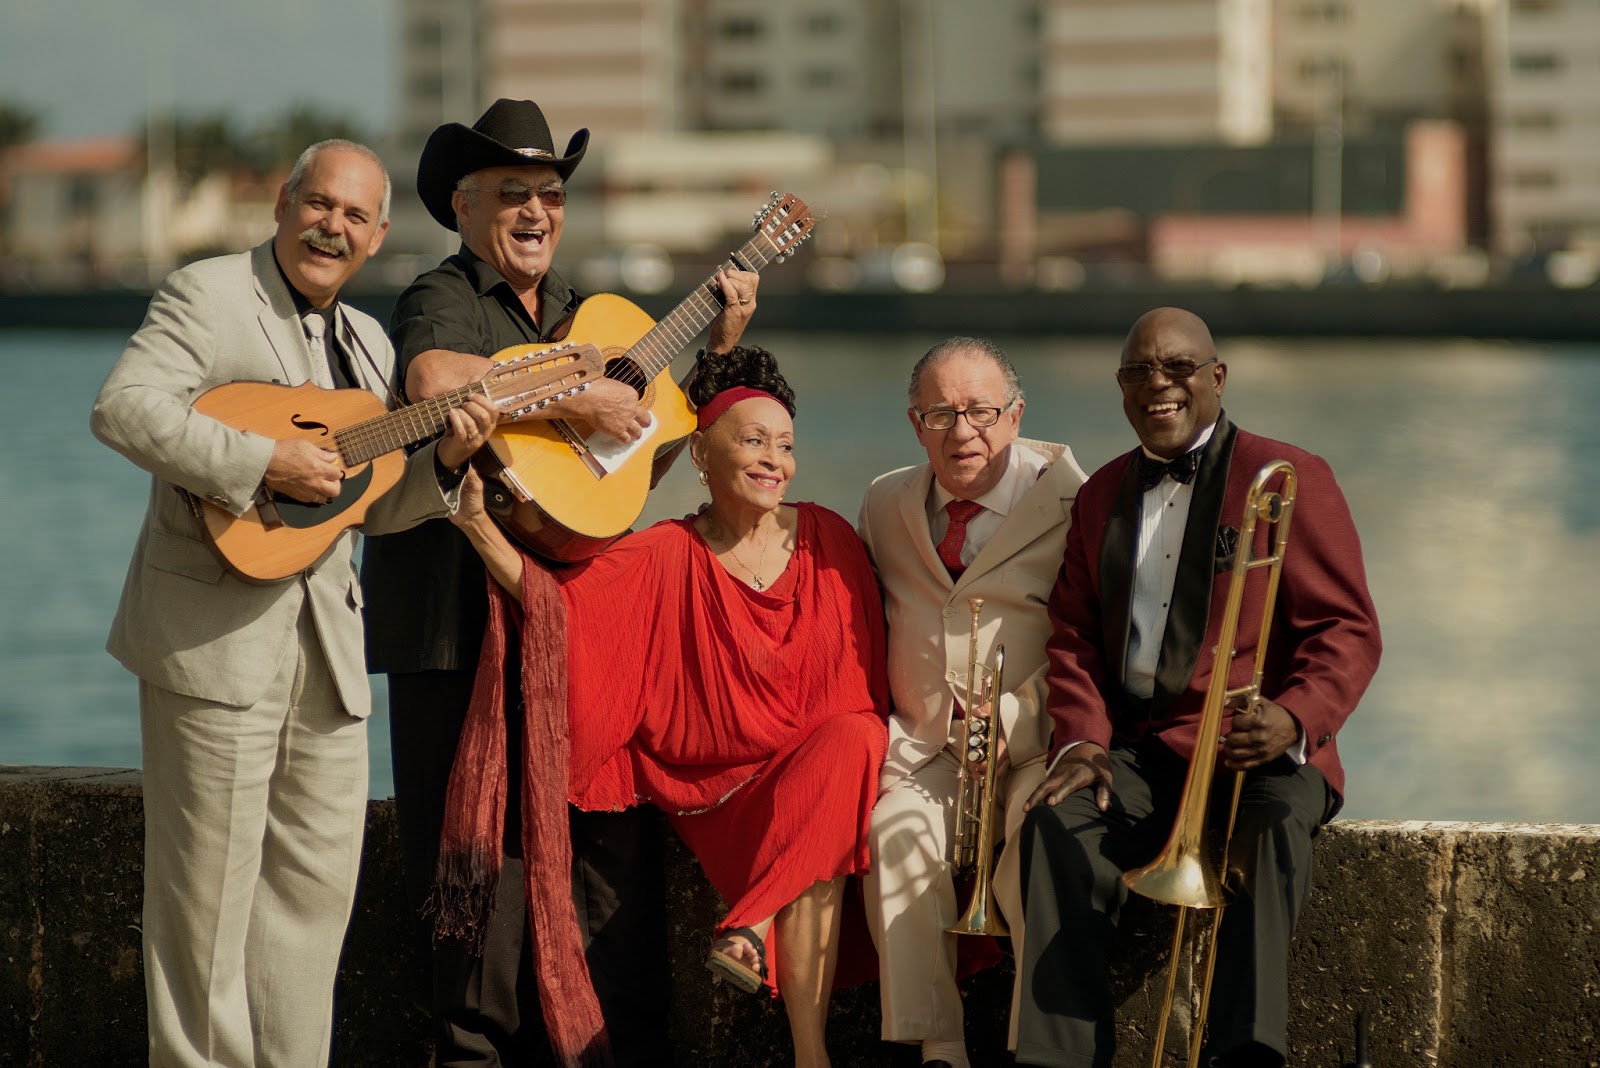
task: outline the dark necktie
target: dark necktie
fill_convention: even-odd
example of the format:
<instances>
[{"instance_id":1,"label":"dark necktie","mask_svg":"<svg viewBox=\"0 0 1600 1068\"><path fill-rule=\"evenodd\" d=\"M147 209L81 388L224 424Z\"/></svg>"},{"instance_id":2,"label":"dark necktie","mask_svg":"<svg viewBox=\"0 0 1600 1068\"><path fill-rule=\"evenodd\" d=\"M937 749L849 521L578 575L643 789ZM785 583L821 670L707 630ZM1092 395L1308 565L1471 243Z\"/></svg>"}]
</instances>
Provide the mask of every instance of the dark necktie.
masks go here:
<instances>
[{"instance_id":1,"label":"dark necktie","mask_svg":"<svg viewBox=\"0 0 1600 1068\"><path fill-rule=\"evenodd\" d=\"M949 525L937 548L937 553L954 580L966 569L960 558L965 543L968 522L984 510L982 506L972 501L952 500L945 506L949 519Z\"/></svg>"},{"instance_id":2,"label":"dark necktie","mask_svg":"<svg viewBox=\"0 0 1600 1068\"><path fill-rule=\"evenodd\" d=\"M1194 479L1202 450L1195 449L1169 462L1152 459L1141 450L1139 455L1140 463L1139 475L1141 492L1147 492L1158 485L1164 477L1170 477L1175 481L1182 484L1188 484Z\"/></svg>"}]
</instances>

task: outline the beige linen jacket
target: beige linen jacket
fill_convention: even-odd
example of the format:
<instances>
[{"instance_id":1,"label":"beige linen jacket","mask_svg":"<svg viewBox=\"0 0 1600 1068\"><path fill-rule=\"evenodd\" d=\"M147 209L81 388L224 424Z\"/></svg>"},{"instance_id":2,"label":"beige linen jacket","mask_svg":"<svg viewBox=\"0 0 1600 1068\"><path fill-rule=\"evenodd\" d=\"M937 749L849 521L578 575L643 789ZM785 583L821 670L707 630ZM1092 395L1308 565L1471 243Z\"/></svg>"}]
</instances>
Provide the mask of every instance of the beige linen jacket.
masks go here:
<instances>
[{"instance_id":1,"label":"beige linen jacket","mask_svg":"<svg viewBox=\"0 0 1600 1068\"><path fill-rule=\"evenodd\" d=\"M190 408L192 399L214 386L241 380L332 386L326 362L313 360L291 293L275 263L270 240L249 252L200 261L170 274L153 298L143 324L128 344L98 395L90 420L95 437L152 474L150 496L106 649L135 675L159 687L222 705L246 707L260 700L287 651L295 646L298 618L307 604L347 713L361 718L370 713L370 695L363 650L360 588L354 564L355 532L347 530L324 559L300 576L269 585L251 585L227 571L204 540L179 486L241 515L264 477L274 441L229 427ZM397 531L452 511L457 495L442 492L435 474L433 443L411 455L403 479L369 510L365 529L373 534ZM343 304L345 343L361 385L387 400L399 394L393 351L377 320Z\"/></svg>"},{"instance_id":2,"label":"beige linen jacket","mask_svg":"<svg viewBox=\"0 0 1600 1068\"><path fill-rule=\"evenodd\" d=\"M971 616L968 598L983 597L978 650L981 663L991 663L995 646L1005 646L1005 679L999 714L1013 767L1043 759L1050 747L1052 721L1044 710L1045 645L1050 633L1045 606L1062 563L1071 506L1086 477L1067 446L1019 438L1012 446L1043 454L1049 465L956 582L952 582L934 547L925 508L933 472L927 463L886 473L871 483L862 507L858 528L883 584L888 632L888 673L892 702L889 749L880 785L884 790L934 757L947 741L955 701L965 701Z\"/></svg>"}]
</instances>

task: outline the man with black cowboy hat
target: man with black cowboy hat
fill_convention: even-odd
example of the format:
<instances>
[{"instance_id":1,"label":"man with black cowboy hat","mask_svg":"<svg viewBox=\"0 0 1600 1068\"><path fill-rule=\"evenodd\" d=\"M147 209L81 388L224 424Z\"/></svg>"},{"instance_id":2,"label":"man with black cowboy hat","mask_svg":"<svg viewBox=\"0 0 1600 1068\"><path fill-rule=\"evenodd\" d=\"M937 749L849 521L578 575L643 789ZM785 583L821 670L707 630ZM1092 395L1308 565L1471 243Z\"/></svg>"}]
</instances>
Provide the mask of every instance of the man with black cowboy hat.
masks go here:
<instances>
[{"instance_id":1,"label":"man with black cowboy hat","mask_svg":"<svg viewBox=\"0 0 1600 1068\"><path fill-rule=\"evenodd\" d=\"M395 790L409 901L418 918L414 937L431 962L437 1065L519 1063L542 1053L545 1042L533 983L525 981L519 1003L518 976L528 957L514 766L507 812L506 857L482 957L448 943L432 948L430 925L419 914L435 873L449 775L470 696L488 609L481 562L462 534L447 522L430 522L403 535L369 542L363 574L367 603L369 671L388 673ZM588 130L578 130L558 157L546 119L535 102L500 99L470 127L450 122L432 132L418 166L418 195L435 220L462 235L462 249L416 279L398 300L389 328L410 401L434 396L482 377L490 355L508 346L555 340L582 299L551 266L565 218L566 181L586 153ZM653 812L642 808L623 813L571 813L573 897L586 935L585 953L619 1064L670 1063L665 1024L665 925L658 831ZM637 439L651 418L632 388L606 379L532 417L582 419L624 441ZM708 349L719 352L736 345L754 309L757 274L730 270L718 277L724 309L711 324Z\"/></svg>"}]
</instances>

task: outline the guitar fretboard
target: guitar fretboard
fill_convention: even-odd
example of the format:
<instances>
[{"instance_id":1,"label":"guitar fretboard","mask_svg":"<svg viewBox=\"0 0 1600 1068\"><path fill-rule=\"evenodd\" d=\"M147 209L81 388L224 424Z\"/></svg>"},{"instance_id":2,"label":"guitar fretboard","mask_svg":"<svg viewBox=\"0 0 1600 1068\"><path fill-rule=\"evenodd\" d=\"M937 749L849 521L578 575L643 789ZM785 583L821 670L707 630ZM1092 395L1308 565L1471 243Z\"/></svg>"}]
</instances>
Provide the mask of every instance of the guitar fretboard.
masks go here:
<instances>
[{"instance_id":1,"label":"guitar fretboard","mask_svg":"<svg viewBox=\"0 0 1600 1068\"><path fill-rule=\"evenodd\" d=\"M629 360L643 371L644 382L652 381L704 330L722 309L722 303L713 293L716 271L628 350L627 359L614 361L610 366L619 373L610 377L632 377ZM758 232L719 266L718 270L735 269L758 272L775 258L778 249L765 232Z\"/></svg>"},{"instance_id":2,"label":"guitar fretboard","mask_svg":"<svg viewBox=\"0 0 1600 1068\"><path fill-rule=\"evenodd\" d=\"M429 399L341 429L334 436L342 461L347 468L358 466L382 455L431 438L443 433L448 426L447 413L463 404L472 393L489 394L482 383L473 383Z\"/></svg>"}]
</instances>

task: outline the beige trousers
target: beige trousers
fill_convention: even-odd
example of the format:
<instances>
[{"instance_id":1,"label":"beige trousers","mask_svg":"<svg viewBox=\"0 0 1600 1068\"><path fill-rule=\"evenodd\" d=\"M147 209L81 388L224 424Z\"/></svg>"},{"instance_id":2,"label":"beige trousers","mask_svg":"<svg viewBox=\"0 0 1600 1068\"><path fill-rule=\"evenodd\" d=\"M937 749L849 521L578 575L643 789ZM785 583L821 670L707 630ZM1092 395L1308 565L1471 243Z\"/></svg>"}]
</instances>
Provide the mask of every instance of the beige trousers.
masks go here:
<instances>
[{"instance_id":1,"label":"beige trousers","mask_svg":"<svg viewBox=\"0 0 1600 1068\"><path fill-rule=\"evenodd\" d=\"M943 933L959 919L949 858L959 777L959 755L949 748L883 793L874 806L870 830L871 870L864 882L867 919L879 955L883 1040L896 1042L963 1041L963 1012L956 979L956 935ZM1012 771L997 785L1005 844L994 872L994 898L1011 931L1012 945L1022 946L1023 927L1018 839L1023 819L1022 803L1044 777L1045 766L1042 758ZM1015 1048L1020 969L1013 991L1009 1044Z\"/></svg>"},{"instance_id":2,"label":"beige trousers","mask_svg":"<svg viewBox=\"0 0 1600 1068\"><path fill-rule=\"evenodd\" d=\"M267 696L253 708L220 707L141 682L140 688L146 845L143 934L151 1068L325 1068L329 1059L334 978L355 892L368 789L366 722L345 714L308 613L301 620L298 646L289 650Z\"/></svg>"}]
</instances>

